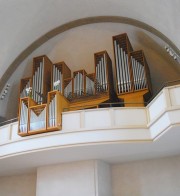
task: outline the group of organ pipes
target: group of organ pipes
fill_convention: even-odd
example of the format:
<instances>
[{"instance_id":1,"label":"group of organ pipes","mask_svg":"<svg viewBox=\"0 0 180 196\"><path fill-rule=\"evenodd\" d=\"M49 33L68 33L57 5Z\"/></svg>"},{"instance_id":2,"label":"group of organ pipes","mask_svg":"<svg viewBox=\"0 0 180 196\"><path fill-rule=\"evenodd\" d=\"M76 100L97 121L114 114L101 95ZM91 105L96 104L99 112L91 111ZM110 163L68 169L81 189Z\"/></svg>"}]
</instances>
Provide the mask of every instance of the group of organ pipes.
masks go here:
<instances>
[{"instance_id":1,"label":"group of organ pipes","mask_svg":"<svg viewBox=\"0 0 180 196\"><path fill-rule=\"evenodd\" d=\"M133 51L133 49L128 38L127 34L124 33L113 37L113 41L115 65L115 83L113 80L113 72L111 59L106 51L102 51L94 54L95 66L94 68L95 72L88 75L85 70L80 70L73 72L71 79L71 71L65 62L61 62L53 64L45 55L33 58L33 64L32 77L21 79L20 90L19 117L18 131L19 135L24 136L44 132L57 130L61 129L62 123L61 114L65 108L69 110L73 110L98 107L101 103L119 102L125 106L144 106L144 98L151 93L151 87L149 69L146 60L142 51Z\"/></svg>"}]
</instances>

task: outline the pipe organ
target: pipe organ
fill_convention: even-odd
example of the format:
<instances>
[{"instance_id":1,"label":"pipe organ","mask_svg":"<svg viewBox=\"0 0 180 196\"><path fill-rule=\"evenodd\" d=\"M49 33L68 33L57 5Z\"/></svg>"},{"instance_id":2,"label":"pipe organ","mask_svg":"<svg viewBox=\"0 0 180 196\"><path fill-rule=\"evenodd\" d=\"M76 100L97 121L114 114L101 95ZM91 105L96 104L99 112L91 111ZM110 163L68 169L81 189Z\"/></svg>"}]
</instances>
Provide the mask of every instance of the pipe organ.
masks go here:
<instances>
[{"instance_id":1,"label":"pipe organ","mask_svg":"<svg viewBox=\"0 0 180 196\"><path fill-rule=\"evenodd\" d=\"M61 128L61 113L62 111L61 104L66 105L64 104L66 103L67 104L67 101L63 100L65 101L65 103L64 103L60 103L64 101L61 100L62 96L61 93L59 91L55 90L56 91L52 91L48 93L47 111L47 130L56 130ZM69 106L65 106L67 107Z\"/></svg>"},{"instance_id":2,"label":"pipe organ","mask_svg":"<svg viewBox=\"0 0 180 196\"><path fill-rule=\"evenodd\" d=\"M78 97L84 95L85 93L86 82L85 78L87 73L86 72L85 70L78 70L80 71L75 71L73 74L73 78L74 82L73 83L73 93L74 97Z\"/></svg>"},{"instance_id":3,"label":"pipe organ","mask_svg":"<svg viewBox=\"0 0 180 196\"><path fill-rule=\"evenodd\" d=\"M20 126L19 128L22 133L27 133L28 129L28 107L26 102L24 101L21 102L20 117L19 122Z\"/></svg>"},{"instance_id":4,"label":"pipe organ","mask_svg":"<svg viewBox=\"0 0 180 196\"><path fill-rule=\"evenodd\" d=\"M73 78L67 78L69 79L65 79L64 82L64 96L69 100L73 99L72 98L73 92Z\"/></svg>"},{"instance_id":5,"label":"pipe organ","mask_svg":"<svg viewBox=\"0 0 180 196\"><path fill-rule=\"evenodd\" d=\"M106 93L109 94L110 97L112 97L114 92L113 76L112 69L112 62L107 52L106 51L102 51L94 54L95 64L95 77L96 75L95 82L96 82L95 86L96 94L102 93Z\"/></svg>"},{"instance_id":6,"label":"pipe organ","mask_svg":"<svg viewBox=\"0 0 180 196\"><path fill-rule=\"evenodd\" d=\"M71 77L71 71L67 65L66 66L65 62L58 62L60 63L53 64L52 71L52 80L51 89L53 90L57 90L62 94L64 94L64 80Z\"/></svg>"},{"instance_id":7,"label":"pipe organ","mask_svg":"<svg viewBox=\"0 0 180 196\"><path fill-rule=\"evenodd\" d=\"M130 53L132 68L133 74L134 90L136 91L149 88L150 92L151 90L150 77L149 70L145 57L142 50L138 50L140 51L135 51Z\"/></svg>"},{"instance_id":8,"label":"pipe organ","mask_svg":"<svg viewBox=\"0 0 180 196\"><path fill-rule=\"evenodd\" d=\"M29 92L31 85L32 87L31 82L31 78L23 78L25 79L21 79L20 86L20 98L23 98L29 96L30 92Z\"/></svg>"},{"instance_id":9,"label":"pipe organ","mask_svg":"<svg viewBox=\"0 0 180 196\"><path fill-rule=\"evenodd\" d=\"M135 106L136 105L143 106L144 104L144 96L151 93L151 89L150 76L147 63L146 62L145 57L142 51L133 51L133 49L126 33L125 33L113 37L114 54L115 58L116 83L116 90L118 97L123 99L125 103L125 106L133 106L134 102L136 102Z\"/></svg>"},{"instance_id":10,"label":"pipe organ","mask_svg":"<svg viewBox=\"0 0 180 196\"><path fill-rule=\"evenodd\" d=\"M47 109L46 104L41 104L43 105L34 106L30 107L30 111L29 124L30 125L29 129L29 133L33 132L38 133L39 130L43 130L46 129L46 111Z\"/></svg>"},{"instance_id":11,"label":"pipe organ","mask_svg":"<svg viewBox=\"0 0 180 196\"><path fill-rule=\"evenodd\" d=\"M39 104L46 103L47 99L47 94L51 89L51 80L52 62L48 59L49 58L44 55L45 56L41 56L34 58L33 63L33 68L32 85L32 96L33 100Z\"/></svg>"},{"instance_id":12,"label":"pipe organ","mask_svg":"<svg viewBox=\"0 0 180 196\"><path fill-rule=\"evenodd\" d=\"M61 62L53 64L45 55L33 58L33 64L32 77L21 79L20 88L19 118L18 127L18 132L20 136L25 136L50 131L60 130L62 125L62 120L61 115L65 108L69 111L80 109L102 107L102 103L120 102L123 100L124 104L119 104L119 106L143 106L144 99L151 90L150 76L148 66L143 51L134 51L128 38L127 34L123 34L119 35L113 36L113 40L115 64L115 70L116 78L113 82L113 72L111 59L106 51L98 52L94 54L94 73L89 73L87 74L85 70L78 70L73 72L71 77L71 71L65 62ZM131 102L139 102L132 105ZM116 87L114 90L114 83Z\"/></svg>"},{"instance_id":13,"label":"pipe organ","mask_svg":"<svg viewBox=\"0 0 180 196\"><path fill-rule=\"evenodd\" d=\"M93 73L91 74L86 74L86 85L85 89L86 87L86 92L85 92L87 96L91 96L95 94L95 74Z\"/></svg>"},{"instance_id":14,"label":"pipe organ","mask_svg":"<svg viewBox=\"0 0 180 196\"><path fill-rule=\"evenodd\" d=\"M25 97L20 99L19 110L19 117L18 128L18 132L19 132L21 136L26 136L28 134L29 128L29 108L32 106L36 105L36 104L33 99L32 99L29 97Z\"/></svg>"}]
</instances>

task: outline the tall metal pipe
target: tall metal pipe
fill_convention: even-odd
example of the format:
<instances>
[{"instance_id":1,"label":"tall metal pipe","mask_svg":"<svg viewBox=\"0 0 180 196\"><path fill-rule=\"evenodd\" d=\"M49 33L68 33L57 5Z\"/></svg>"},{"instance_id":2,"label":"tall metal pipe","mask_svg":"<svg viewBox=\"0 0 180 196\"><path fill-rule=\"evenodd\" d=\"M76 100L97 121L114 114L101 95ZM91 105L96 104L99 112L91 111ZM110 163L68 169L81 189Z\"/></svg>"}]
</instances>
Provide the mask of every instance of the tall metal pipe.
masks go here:
<instances>
[{"instance_id":1,"label":"tall metal pipe","mask_svg":"<svg viewBox=\"0 0 180 196\"><path fill-rule=\"evenodd\" d=\"M122 62L121 52L119 44L116 46L118 46L117 50L118 48L117 53L118 51L119 66L120 78L121 87L121 91L124 92L124 88L123 79L123 75Z\"/></svg>"},{"instance_id":2,"label":"tall metal pipe","mask_svg":"<svg viewBox=\"0 0 180 196\"><path fill-rule=\"evenodd\" d=\"M122 76L122 82L124 91L125 93L127 89L126 88L126 83L125 85L126 80L125 71L124 64L124 60L123 49L119 47L120 53L121 64Z\"/></svg>"},{"instance_id":3,"label":"tall metal pipe","mask_svg":"<svg viewBox=\"0 0 180 196\"><path fill-rule=\"evenodd\" d=\"M117 82L117 89L119 94L121 90L120 84L121 86L120 77L120 65L118 55L117 49L118 51L117 44L116 40L114 40L114 45L115 53L116 67Z\"/></svg>"}]
</instances>

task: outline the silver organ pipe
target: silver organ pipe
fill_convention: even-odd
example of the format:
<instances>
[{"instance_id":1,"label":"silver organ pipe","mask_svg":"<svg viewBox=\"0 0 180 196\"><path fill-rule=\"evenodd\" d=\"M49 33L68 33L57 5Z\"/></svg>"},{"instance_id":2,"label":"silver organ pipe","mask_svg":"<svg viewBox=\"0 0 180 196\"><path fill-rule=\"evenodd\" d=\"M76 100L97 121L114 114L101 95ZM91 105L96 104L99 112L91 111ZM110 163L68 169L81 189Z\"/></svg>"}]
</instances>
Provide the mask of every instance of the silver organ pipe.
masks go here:
<instances>
[{"instance_id":1,"label":"silver organ pipe","mask_svg":"<svg viewBox=\"0 0 180 196\"><path fill-rule=\"evenodd\" d=\"M77 78L77 97L79 95L80 87L80 80L79 82L80 79L80 75L78 71Z\"/></svg>"},{"instance_id":2,"label":"silver organ pipe","mask_svg":"<svg viewBox=\"0 0 180 196\"><path fill-rule=\"evenodd\" d=\"M98 70L99 64L97 64L96 67L96 82L97 84L99 81L98 82L99 75L98 74L99 68ZM96 89L97 87L97 91L99 91L99 86L96 84L97 85Z\"/></svg>"},{"instance_id":3,"label":"silver organ pipe","mask_svg":"<svg viewBox=\"0 0 180 196\"><path fill-rule=\"evenodd\" d=\"M36 70L33 76L32 83L33 83L32 85L32 89L33 99L38 103L42 103L43 101L43 81L44 65L44 59L43 57L43 61L40 62L39 65Z\"/></svg>"},{"instance_id":4,"label":"silver organ pipe","mask_svg":"<svg viewBox=\"0 0 180 196\"><path fill-rule=\"evenodd\" d=\"M97 87L97 91L99 92L103 91L102 92L107 90L107 72L106 63L105 54L102 55L104 56L101 56L98 60L97 64L96 65L96 75Z\"/></svg>"},{"instance_id":5,"label":"silver organ pipe","mask_svg":"<svg viewBox=\"0 0 180 196\"><path fill-rule=\"evenodd\" d=\"M74 93L77 94L77 78L76 80L77 76L77 74L74 79Z\"/></svg>"},{"instance_id":6,"label":"silver organ pipe","mask_svg":"<svg viewBox=\"0 0 180 196\"><path fill-rule=\"evenodd\" d=\"M58 73L58 78L60 82L58 88L59 86L58 90L62 93L62 88L61 90L62 82L62 75L60 71Z\"/></svg>"},{"instance_id":7,"label":"silver organ pipe","mask_svg":"<svg viewBox=\"0 0 180 196\"><path fill-rule=\"evenodd\" d=\"M28 117L28 108L24 102L23 101L21 105L20 118L20 132L23 133L27 133L27 129Z\"/></svg>"},{"instance_id":8,"label":"silver organ pipe","mask_svg":"<svg viewBox=\"0 0 180 196\"><path fill-rule=\"evenodd\" d=\"M94 81L92 81L87 75L86 78L86 94L89 95L93 95L94 93L94 89L95 91L94 86Z\"/></svg>"},{"instance_id":9,"label":"silver organ pipe","mask_svg":"<svg viewBox=\"0 0 180 196\"><path fill-rule=\"evenodd\" d=\"M38 76L37 84L37 88L36 88L38 93L40 93L40 91L41 83L42 83L40 79L40 70L41 62L37 70L37 78ZM37 103L41 103L40 102L41 97L37 94Z\"/></svg>"},{"instance_id":10,"label":"silver organ pipe","mask_svg":"<svg viewBox=\"0 0 180 196\"><path fill-rule=\"evenodd\" d=\"M83 95L84 91L84 85L83 74L80 74L81 81L80 79L81 82L80 83L81 86L80 91L80 95Z\"/></svg>"},{"instance_id":11,"label":"silver organ pipe","mask_svg":"<svg viewBox=\"0 0 180 196\"><path fill-rule=\"evenodd\" d=\"M131 82L130 73L128 61L128 56L126 53L126 65L127 73L127 77L128 81L127 79L128 92L131 91Z\"/></svg>"},{"instance_id":12,"label":"silver organ pipe","mask_svg":"<svg viewBox=\"0 0 180 196\"><path fill-rule=\"evenodd\" d=\"M32 97L35 101L35 91L34 87L35 83L35 75L33 75L32 80Z\"/></svg>"},{"instance_id":13,"label":"silver organ pipe","mask_svg":"<svg viewBox=\"0 0 180 196\"><path fill-rule=\"evenodd\" d=\"M140 63L138 62L140 68L139 69L139 89L142 89L142 67Z\"/></svg>"},{"instance_id":14,"label":"silver organ pipe","mask_svg":"<svg viewBox=\"0 0 180 196\"><path fill-rule=\"evenodd\" d=\"M37 72L36 70L34 77L34 83L33 87L34 91L34 99L37 103L37 95L36 91L37 81Z\"/></svg>"},{"instance_id":15,"label":"silver organ pipe","mask_svg":"<svg viewBox=\"0 0 180 196\"><path fill-rule=\"evenodd\" d=\"M70 95L71 97L72 92L72 79L64 89L64 95L67 99Z\"/></svg>"},{"instance_id":16,"label":"silver organ pipe","mask_svg":"<svg viewBox=\"0 0 180 196\"><path fill-rule=\"evenodd\" d=\"M124 88L125 90L123 82L124 81L123 76L122 61L121 55L121 51L119 45L117 45L117 49L118 59L119 66L116 67L120 70L117 71L120 73L120 82L118 82L122 85L120 86L121 92L123 92L125 91Z\"/></svg>"},{"instance_id":17,"label":"silver organ pipe","mask_svg":"<svg viewBox=\"0 0 180 196\"><path fill-rule=\"evenodd\" d=\"M43 80L44 66L45 66L44 63L44 57L43 59L42 66L41 71L42 69L41 74L41 78L42 82L41 87L41 94L43 95L44 84ZM41 103L43 103L43 97L41 97Z\"/></svg>"},{"instance_id":18,"label":"silver organ pipe","mask_svg":"<svg viewBox=\"0 0 180 196\"><path fill-rule=\"evenodd\" d=\"M135 59L136 58L131 57L132 65L133 74L134 78L134 86L135 90L138 90L143 89L147 87L147 83L145 73L144 66Z\"/></svg>"},{"instance_id":19,"label":"silver organ pipe","mask_svg":"<svg viewBox=\"0 0 180 196\"><path fill-rule=\"evenodd\" d=\"M41 129L45 129L46 127L46 108L42 108L44 109L41 109L41 111L39 115L36 114L33 110L32 108L30 111L30 131L40 130Z\"/></svg>"},{"instance_id":20,"label":"silver organ pipe","mask_svg":"<svg viewBox=\"0 0 180 196\"><path fill-rule=\"evenodd\" d=\"M99 69L100 73L99 77L100 79L100 88L103 89L103 78L102 77L103 73L102 64L100 60L99 63L100 71Z\"/></svg>"},{"instance_id":21,"label":"silver organ pipe","mask_svg":"<svg viewBox=\"0 0 180 196\"><path fill-rule=\"evenodd\" d=\"M137 81L138 85L137 88L140 89L141 89L140 86L140 74L141 66L139 62L137 60L138 73L138 77L137 75L138 79L137 78L138 83Z\"/></svg>"},{"instance_id":22,"label":"silver organ pipe","mask_svg":"<svg viewBox=\"0 0 180 196\"><path fill-rule=\"evenodd\" d=\"M124 57L124 53L122 48L120 48L121 59L122 65L122 71L123 77L123 81L125 92L127 92L126 78L125 65Z\"/></svg>"},{"instance_id":23,"label":"silver organ pipe","mask_svg":"<svg viewBox=\"0 0 180 196\"><path fill-rule=\"evenodd\" d=\"M42 72L42 64L44 63L40 62L39 73L39 79L38 92L42 94L44 93L41 91L41 87L43 82L42 79L43 81ZM42 99L41 96L38 96L38 103L42 103Z\"/></svg>"},{"instance_id":24,"label":"silver organ pipe","mask_svg":"<svg viewBox=\"0 0 180 196\"><path fill-rule=\"evenodd\" d=\"M120 66L119 68L120 64L119 61L117 47L117 43L115 39L114 43L115 55L116 64L117 66L116 70L117 76L117 89L119 94L121 91L121 83L120 78L121 80L120 73Z\"/></svg>"},{"instance_id":25,"label":"silver organ pipe","mask_svg":"<svg viewBox=\"0 0 180 196\"><path fill-rule=\"evenodd\" d=\"M128 61L128 54L121 48L116 40L114 40L115 57L116 61L116 65L117 81L117 87L118 93L130 92L131 90L131 86L130 73Z\"/></svg>"},{"instance_id":26,"label":"silver organ pipe","mask_svg":"<svg viewBox=\"0 0 180 196\"><path fill-rule=\"evenodd\" d=\"M57 68L54 64L53 67L53 90L57 90L61 92L62 94L62 84L63 82L62 79L63 81L62 77L62 73L58 68L58 66ZM57 83L59 80L59 83L55 85L56 81Z\"/></svg>"},{"instance_id":27,"label":"silver organ pipe","mask_svg":"<svg viewBox=\"0 0 180 196\"><path fill-rule=\"evenodd\" d=\"M80 96L83 95L84 91L84 82L83 78L84 76L81 72L77 72L77 73L74 78L74 93L76 96Z\"/></svg>"},{"instance_id":28,"label":"silver organ pipe","mask_svg":"<svg viewBox=\"0 0 180 196\"><path fill-rule=\"evenodd\" d=\"M134 87L136 90L136 80L137 82L136 76L137 78L136 73L135 60L132 56L131 58L132 64L133 75L134 81Z\"/></svg>"},{"instance_id":29,"label":"silver organ pipe","mask_svg":"<svg viewBox=\"0 0 180 196\"><path fill-rule=\"evenodd\" d=\"M49 126L52 127L56 126L57 122L57 104L56 106L57 100L57 96L55 95L49 104Z\"/></svg>"},{"instance_id":30,"label":"silver organ pipe","mask_svg":"<svg viewBox=\"0 0 180 196\"><path fill-rule=\"evenodd\" d=\"M107 77L107 71L106 60L105 53L103 57L104 68L104 72L105 84L105 90L108 90Z\"/></svg>"}]
</instances>

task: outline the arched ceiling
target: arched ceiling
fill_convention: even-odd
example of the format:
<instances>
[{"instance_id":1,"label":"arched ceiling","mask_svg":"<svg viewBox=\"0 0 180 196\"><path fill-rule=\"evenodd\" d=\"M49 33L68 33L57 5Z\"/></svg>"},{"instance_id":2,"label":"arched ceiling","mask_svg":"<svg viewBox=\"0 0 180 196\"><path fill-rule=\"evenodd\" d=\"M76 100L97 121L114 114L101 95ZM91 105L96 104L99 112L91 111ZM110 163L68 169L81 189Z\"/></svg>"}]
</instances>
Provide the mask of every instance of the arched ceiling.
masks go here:
<instances>
[{"instance_id":1,"label":"arched ceiling","mask_svg":"<svg viewBox=\"0 0 180 196\"><path fill-rule=\"evenodd\" d=\"M4 74L8 67L18 55L40 37L53 29L71 21L77 20L78 19L96 16L119 16L126 17L138 20L148 24L164 34L168 38L180 49L180 27L179 23L180 13L179 14L180 0L174 0L171 1L167 0L138 0L134 1L128 0L97 0L99 1L79 0L68 1L60 0L38 0L34 1L30 0L7 0L5 1L0 1L0 22L1 26L0 37L0 63L1 69L0 78Z\"/></svg>"}]
</instances>

